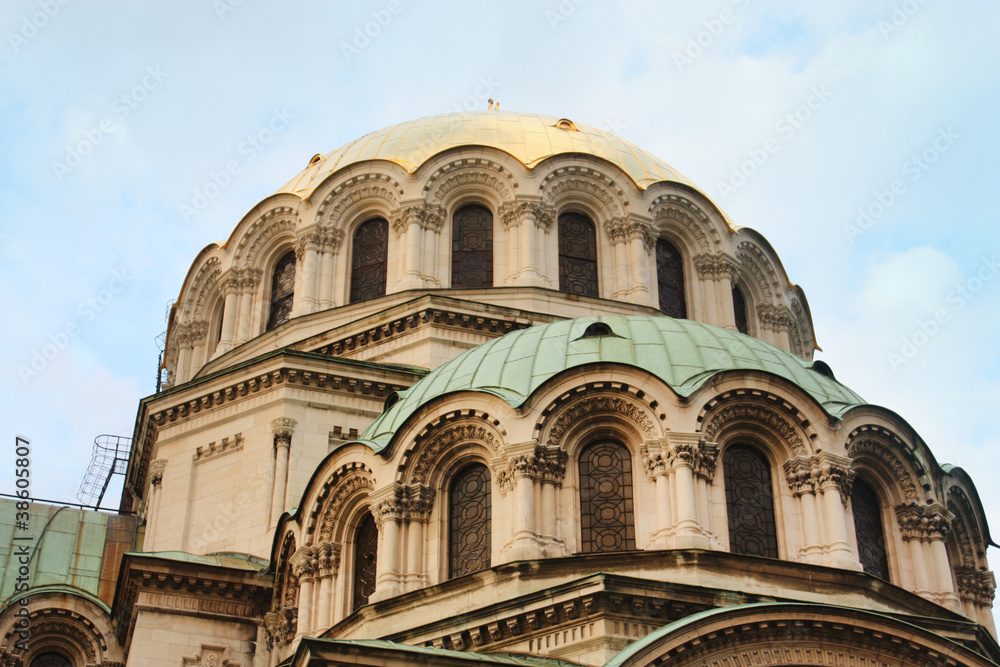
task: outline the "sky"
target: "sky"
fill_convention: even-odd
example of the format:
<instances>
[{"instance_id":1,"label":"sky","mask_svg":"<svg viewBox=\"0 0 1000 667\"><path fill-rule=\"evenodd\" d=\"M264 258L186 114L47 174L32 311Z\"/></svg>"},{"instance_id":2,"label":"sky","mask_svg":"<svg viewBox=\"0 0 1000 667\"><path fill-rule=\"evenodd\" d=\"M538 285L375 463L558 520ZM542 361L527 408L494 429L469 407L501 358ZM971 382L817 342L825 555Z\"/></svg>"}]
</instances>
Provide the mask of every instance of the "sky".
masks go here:
<instances>
[{"instance_id":1,"label":"sky","mask_svg":"<svg viewBox=\"0 0 1000 667\"><path fill-rule=\"evenodd\" d=\"M156 390L157 338L166 328L165 315L195 257L207 244L224 241L247 211L305 167L309 159L372 131L420 116L485 108L492 97L506 110L551 114L610 131L657 155L698 184L741 226L753 227L768 239L809 301L822 358L858 394L903 416L942 462L960 465L971 474L1000 537L1000 428L997 424L1000 310L997 158L1000 154L1000 3L983 1L849 0L822 3L745 0L616 3L578 0L475 2L265 2L261 0L176 0L168 3L67 0L4 0L0 5L0 330L0 426L7 445L0 453L0 493L14 492L15 437L31 441L31 491L35 497L74 502L98 434L132 435L138 401Z\"/></svg>"}]
</instances>

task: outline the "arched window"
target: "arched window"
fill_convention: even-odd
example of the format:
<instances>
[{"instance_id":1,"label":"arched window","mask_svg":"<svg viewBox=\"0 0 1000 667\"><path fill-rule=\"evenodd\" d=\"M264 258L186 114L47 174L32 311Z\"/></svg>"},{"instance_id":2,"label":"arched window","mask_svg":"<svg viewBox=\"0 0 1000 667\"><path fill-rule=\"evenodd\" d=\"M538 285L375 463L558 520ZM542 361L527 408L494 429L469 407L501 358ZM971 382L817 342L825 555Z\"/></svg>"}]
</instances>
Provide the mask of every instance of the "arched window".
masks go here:
<instances>
[{"instance_id":1,"label":"arched window","mask_svg":"<svg viewBox=\"0 0 1000 667\"><path fill-rule=\"evenodd\" d=\"M734 318L736 327L739 332L745 334L749 334L749 330L747 314L747 305L743 294L740 288L736 284L732 284L732 298L734 310Z\"/></svg>"},{"instance_id":2,"label":"arched window","mask_svg":"<svg viewBox=\"0 0 1000 667\"><path fill-rule=\"evenodd\" d=\"M630 452L624 445L615 441L598 441L584 448L579 457L581 528L581 550L588 553L626 551L635 549L635 540Z\"/></svg>"},{"instance_id":3,"label":"arched window","mask_svg":"<svg viewBox=\"0 0 1000 667\"><path fill-rule=\"evenodd\" d=\"M858 479L853 482L851 493L851 502L860 562L865 572L887 581L890 579L879 497L863 480Z\"/></svg>"},{"instance_id":4,"label":"arched window","mask_svg":"<svg viewBox=\"0 0 1000 667\"><path fill-rule=\"evenodd\" d=\"M354 539L354 583L352 611L368 603L370 596L374 592L376 583L376 567L378 532L374 519L371 514L366 512L356 528Z\"/></svg>"},{"instance_id":5,"label":"arched window","mask_svg":"<svg viewBox=\"0 0 1000 667\"><path fill-rule=\"evenodd\" d=\"M54 652L45 652L34 658L31 662L30 667L72 667L72 662L60 653Z\"/></svg>"},{"instance_id":6,"label":"arched window","mask_svg":"<svg viewBox=\"0 0 1000 667\"><path fill-rule=\"evenodd\" d=\"M490 475L486 465L472 464L461 470L452 480L449 491L449 524L448 528L449 574L451 578L489 568L491 563L491 498Z\"/></svg>"},{"instance_id":7,"label":"arched window","mask_svg":"<svg viewBox=\"0 0 1000 667\"><path fill-rule=\"evenodd\" d=\"M456 211L453 218L452 273L451 287L456 288L470 288L493 287L493 216L490 210L480 205L473 204L464 206Z\"/></svg>"},{"instance_id":8,"label":"arched window","mask_svg":"<svg viewBox=\"0 0 1000 667\"><path fill-rule=\"evenodd\" d=\"M221 298L216 308L216 325L210 345L209 355L216 349L222 338L223 328L225 313L225 301Z\"/></svg>"},{"instance_id":9,"label":"arched window","mask_svg":"<svg viewBox=\"0 0 1000 667\"><path fill-rule=\"evenodd\" d=\"M352 246L350 302L354 303L384 296L386 292L387 270L388 222L383 218L373 218L360 225L354 232Z\"/></svg>"},{"instance_id":10,"label":"arched window","mask_svg":"<svg viewBox=\"0 0 1000 667\"><path fill-rule=\"evenodd\" d=\"M665 239L658 239L655 250L656 255L658 290L659 294L659 309L667 315L677 318L687 318L683 263L681 254L675 246Z\"/></svg>"},{"instance_id":11,"label":"arched window","mask_svg":"<svg viewBox=\"0 0 1000 667\"><path fill-rule=\"evenodd\" d=\"M734 553L775 558L779 558L774 512L770 466L765 457L754 448L742 445L734 445L727 448L723 456L723 463L730 543L730 551Z\"/></svg>"},{"instance_id":12,"label":"arched window","mask_svg":"<svg viewBox=\"0 0 1000 667\"><path fill-rule=\"evenodd\" d=\"M266 330L269 330L285 322L290 319L293 304L296 263L295 251L289 251L279 260L272 275L271 298L269 317Z\"/></svg>"},{"instance_id":13,"label":"arched window","mask_svg":"<svg viewBox=\"0 0 1000 667\"><path fill-rule=\"evenodd\" d=\"M594 224L587 216L574 212L560 214L558 220L559 282L560 291L578 295L598 297L597 251L596 232Z\"/></svg>"}]
</instances>

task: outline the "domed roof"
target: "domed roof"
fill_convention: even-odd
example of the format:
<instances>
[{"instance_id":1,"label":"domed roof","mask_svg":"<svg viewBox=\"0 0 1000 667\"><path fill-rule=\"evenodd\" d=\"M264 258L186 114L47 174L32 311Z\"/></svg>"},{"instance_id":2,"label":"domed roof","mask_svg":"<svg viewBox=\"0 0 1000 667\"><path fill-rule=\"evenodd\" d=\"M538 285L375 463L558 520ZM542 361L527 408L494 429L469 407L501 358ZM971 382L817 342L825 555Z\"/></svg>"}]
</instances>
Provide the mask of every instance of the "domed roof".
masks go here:
<instances>
[{"instance_id":1,"label":"domed roof","mask_svg":"<svg viewBox=\"0 0 1000 667\"><path fill-rule=\"evenodd\" d=\"M455 147L473 145L492 147L508 153L530 169L545 159L558 154L581 153L596 156L618 166L643 190L654 182L669 181L697 188L689 179L659 159L633 144L607 132L585 125L547 115L501 111L480 111L427 116L390 126L357 139L328 154L317 159L279 190L307 197L332 173L349 165L367 160L386 160L396 163L412 174L426 161L438 153Z\"/></svg>"},{"instance_id":2,"label":"domed roof","mask_svg":"<svg viewBox=\"0 0 1000 667\"><path fill-rule=\"evenodd\" d=\"M360 437L378 451L419 407L436 397L459 391L480 391L498 396L516 408L545 382L564 370L592 363L618 363L645 369L666 383L681 397L689 396L714 375L729 370L758 370L785 378L812 396L830 416L840 417L852 406L865 404L860 396L797 356L761 340L720 327L684 319L646 316L601 316L564 320L512 332L473 348L435 369L400 395L400 400L390 407ZM603 335L594 335L594 323L604 323Z\"/></svg>"}]
</instances>

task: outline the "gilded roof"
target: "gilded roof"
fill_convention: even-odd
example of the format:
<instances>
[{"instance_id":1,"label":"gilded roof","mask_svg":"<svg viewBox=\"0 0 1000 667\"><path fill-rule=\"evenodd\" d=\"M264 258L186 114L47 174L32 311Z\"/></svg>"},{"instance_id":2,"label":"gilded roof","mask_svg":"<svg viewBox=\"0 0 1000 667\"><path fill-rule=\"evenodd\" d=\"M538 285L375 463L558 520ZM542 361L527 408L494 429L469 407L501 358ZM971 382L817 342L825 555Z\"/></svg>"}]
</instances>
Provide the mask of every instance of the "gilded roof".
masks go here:
<instances>
[{"instance_id":1,"label":"gilded roof","mask_svg":"<svg viewBox=\"0 0 1000 667\"><path fill-rule=\"evenodd\" d=\"M506 152L530 169L545 159L558 154L581 153L596 156L618 166L643 190L655 182L669 181L697 188L689 179L658 158L629 142L607 132L585 125L547 115L504 111L479 111L427 116L390 126L357 139L316 160L279 190L306 198L331 174L349 165L368 160L385 160L398 164L412 174L426 161L440 152L460 146L487 146Z\"/></svg>"},{"instance_id":2,"label":"gilded roof","mask_svg":"<svg viewBox=\"0 0 1000 667\"><path fill-rule=\"evenodd\" d=\"M423 405L436 397L460 391L476 391L496 395L517 408L547 380L568 369L592 363L617 363L641 368L661 379L682 397L688 397L714 375L729 370L758 370L782 377L811 395L828 414L839 418L851 407L865 403L860 396L830 377L811 368L809 362L764 341L723 328L690 320L647 316L602 316L564 320L512 332L471 349L439 367L400 394L400 400L373 422L360 438L379 451L386 446L394 433ZM609 326L614 335L582 337L588 326L601 321Z\"/></svg>"}]
</instances>

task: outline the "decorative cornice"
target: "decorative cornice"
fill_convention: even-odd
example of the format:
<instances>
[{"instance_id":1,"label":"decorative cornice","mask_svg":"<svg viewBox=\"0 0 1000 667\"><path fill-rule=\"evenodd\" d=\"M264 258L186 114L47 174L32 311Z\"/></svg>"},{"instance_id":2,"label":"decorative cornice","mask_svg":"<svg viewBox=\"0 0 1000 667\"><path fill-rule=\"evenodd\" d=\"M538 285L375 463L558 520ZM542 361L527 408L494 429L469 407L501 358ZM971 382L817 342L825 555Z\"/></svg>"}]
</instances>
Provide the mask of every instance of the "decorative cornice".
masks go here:
<instances>
[{"instance_id":1,"label":"decorative cornice","mask_svg":"<svg viewBox=\"0 0 1000 667\"><path fill-rule=\"evenodd\" d=\"M241 450L244 444L244 440L242 433L238 433L231 439L227 437L222 438L220 443L210 442L207 446L197 447L192 460L197 463L224 453L229 453Z\"/></svg>"},{"instance_id":2,"label":"decorative cornice","mask_svg":"<svg viewBox=\"0 0 1000 667\"><path fill-rule=\"evenodd\" d=\"M320 354L338 357L394 337L409 333L418 328L433 326L459 331L475 331L491 337L497 337L513 331L522 329L531 325L523 322L514 322L500 318L456 312L438 308L429 308L424 310L398 317L365 330L326 344L313 351Z\"/></svg>"}]
</instances>

